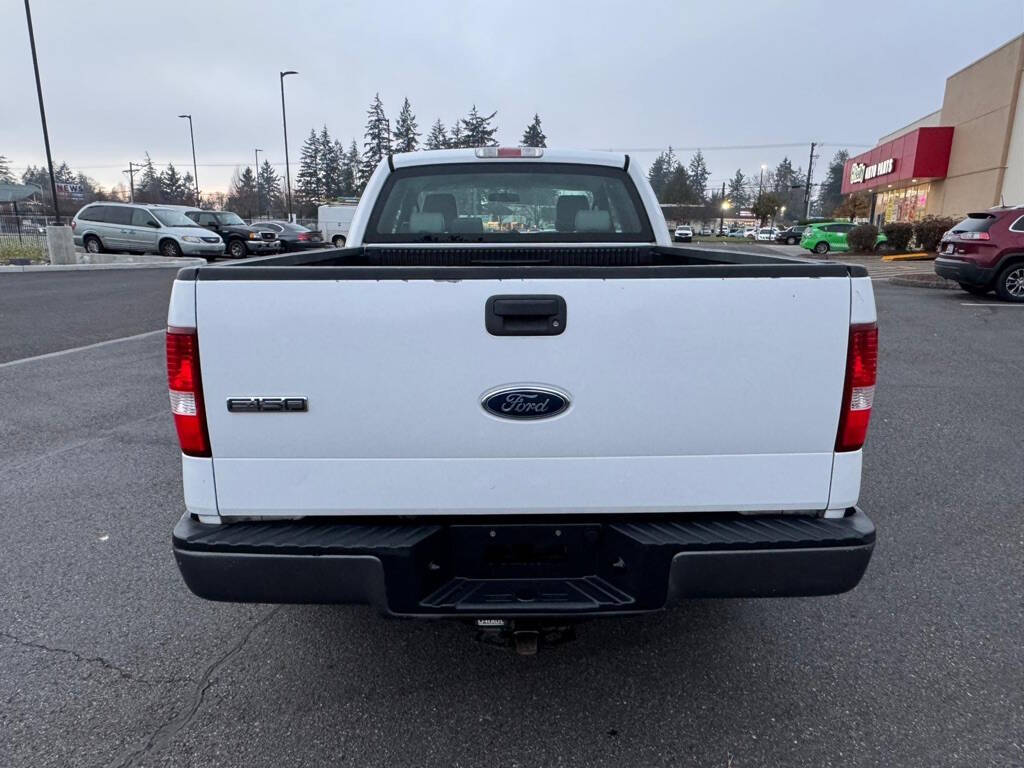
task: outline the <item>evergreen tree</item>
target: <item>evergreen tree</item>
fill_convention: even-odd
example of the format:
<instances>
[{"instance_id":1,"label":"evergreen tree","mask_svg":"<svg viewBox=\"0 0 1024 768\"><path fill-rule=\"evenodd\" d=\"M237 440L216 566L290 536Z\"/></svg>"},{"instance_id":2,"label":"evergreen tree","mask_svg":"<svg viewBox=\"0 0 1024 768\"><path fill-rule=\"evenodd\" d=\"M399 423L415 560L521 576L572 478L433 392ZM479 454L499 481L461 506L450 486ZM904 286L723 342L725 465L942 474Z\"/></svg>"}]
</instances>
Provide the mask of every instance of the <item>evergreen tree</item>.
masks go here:
<instances>
[{"instance_id":1,"label":"evergreen tree","mask_svg":"<svg viewBox=\"0 0 1024 768\"><path fill-rule=\"evenodd\" d=\"M135 202L156 203L164 202L164 192L160 175L156 170L148 152L146 152L141 174L135 188Z\"/></svg>"},{"instance_id":2,"label":"evergreen tree","mask_svg":"<svg viewBox=\"0 0 1024 768\"><path fill-rule=\"evenodd\" d=\"M175 204L184 204L184 200L187 190L184 184L184 179L178 172L173 163L169 163L167 168L161 175L161 183L164 193L164 202Z\"/></svg>"},{"instance_id":3,"label":"evergreen tree","mask_svg":"<svg viewBox=\"0 0 1024 768\"><path fill-rule=\"evenodd\" d=\"M546 136L543 132L539 115L535 113L533 120L526 128L520 143L523 147L546 147Z\"/></svg>"},{"instance_id":4,"label":"evergreen tree","mask_svg":"<svg viewBox=\"0 0 1024 768\"><path fill-rule=\"evenodd\" d=\"M737 169L735 176L727 183L727 198L730 202L732 208L737 212L748 204L747 187L747 180L741 170Z\"/></svg>"},{"instance_id":5,"label":"evergreen tree","mask_svg":"<svg viewBox=\"0 0 1024 768\"><path fill-rule=\"evenodd\" d=\"M10 169L9 162L5 156L0 155L0 183L4 183L13 184L15 181L14 177Z\"/></svg>"},{"instance_id":6,"label":"evergreen tree","mask_svg":"<svg viewBox=\"0 0 1024 768\"><path fill-rule=\"evenodd\" d=\"M337 149L336 143L330 137L327 129L324 125L319 136L319 151L322 191L324 199L329 199L341 195L342 158Z\"/></svg>"},{"instance_id":7,"label":"evergreen tree","mask_svg":"<svg viewBox=\"0 0 1024 768\"><path fill-rule=\"evenodd\" d=\"M65 183L69 184L76 183L76 176L66 162L62 162L55 171L55 179L57 183Z\"/></svg>"},{"instance_id":8,"label":"evergreen tree","mask_svg":"<svg viewBox=\"0 0 1024 768\"><path fill-rule=\"evenodd\" d=\"M367 113L368 117L364 139L364 149L361 160L359 176L360 188L364 187L372 174L383 158L391 154L391 138L390 123L384 112L382 101L377 93Z\"/></svg>"},{"instance_id":9,"label":"evergreen tree","mask_svg":"<svg viewBox=\"0 0 1024 768\"><path fill-rule=\"evenodd\" d=\"M323 181L321 163L321 143L315 130L311 129L309 136L305 140L300 151L300 164L296 179L295 193L297 198L304 203L311 203L323 199Z\"/></svg>"},{"instance_id":10,"label":"evergreen tree","mask_svg":"<svg viewBox=\"0 0 1024 768\"><path fill-rule=\"evenodd\" d=\"M246 218L252 218L258 214L258 204L256 182L256 176L251 166L246 166L244 170L240 172L236 169L233 175L231 186L226 202L227 208Z\"/></svg>"},{"instance_id":11,"label":"evergreen tree","mask_svg":"<svg viewBox=\"0 0 1024 768\"><path fill-rule=\"evenodd\" d=\"M663 197L666 185L678 166L678 163L671 147L669 147L667 151L660 153L651 166L648 173L648 179L658 199L663 202L667 202Z\"/></svg>"},{"instance_id":12,"label":"evergreen tree","mask_svg":"<svg viewBox=\"0 0 1024 768\"><path fill-rule=\"evenodd\" d=\"M186 205L197 206L199 204L196 198L195 180L191 172L187 171L182 177L181 183L183 191L182 200L182 204Z\"/></svg>"},{"instance_id":13,"label":"evergreen tree","mask_svg":"<svg viewBox=\"0 0 1024 768\"><path fill-rule=\"evenodd\" d=\"M465 139L460 122L457 119L453 124L448 139L448 148L461 148L466 146Z\"/></svg>"},{"instance_id":14,"label":"evergreen tree","mask_svg":"<svg viewBox=\"0 0 1024 768\"><path fill-rule=\"evenodd\" d=\"M494 137L497 127L491 124L497 113L496 111L486 116L480 115L474 103L467 117L461 120L463 135L463 146L472 147L496 146L497 142Z\"/></svg>"},{"instance_id":15,"label":"evergreen tree","mask_svg":"<svg viewBox=\"0 0 1024 768\"><path fill-rule=\"evenodd\" d=\"M821 184L816 202L820 214L824 216L831 216L842 201L842 195L841 191L844 167L849 157L847 150L839 150L834 155L829 165L825 178Z\"/></svg>"},{"instance_id":16,"label":"evergreen tree","mask_svg":"<svg viewBox=\"0 0 1024 768\"><path fill-rule=\"evenodd\" d=\"M359 181L360 157L356 141L353 139L347 152L342 154L342 196L355 196L358 192L360 188Z\"/></svg>"},{"instance_id":17,"label":"evergreen tree","mask_svg":"<svg viewBox=\"0 0 1024 768\"><path fill-rule=\"evenodd\" d=\"M684 204L695 204L701 202L696 196L692 178L686 166L677 163L668 177L660 200L667 203Z\"/></svg>"},{"instance_id":18,"label":"evergreen tree","mask_svg":"<svg viewBox=\"0 0 1024 768\"><path fill-rule=\"evenodd\" d=\"M418 127L415 116L412 112L409 100L406 96L392 135L394 140L393 148L396 153L412 152L418 150L419 138Z\"/></svg>"},{"instance_id":19,"label":"evergreen tree","mask_svg":"<svg viewBox=\"0 0 1024 768\"><path fill-rule=\"evenodd\" d=\"M702 153L699 149L693 156L690 161L688 169L688 173L690 185L695 202L701 202L707 197L707 183L710 173Z\"/></svg>"},{"instance_id":20,"label":"evergreen tree","mask_svg":"<svg viewBox=\"0 0 1024 768\"><path fill-rule=\"evenodd\" d=\"M425 148L429 150L448 148L449 140L445 126L439 118L433 124L425 142Z\"/></svg>"},{"instance_id":21,"label":"evergreen tree","mask_svg":"<svg viewBox=\"0 0 1024 768\"><path fill-rule=\"evenodd\" d=\"M269 161L265 159L259 170L258 176L259 188L263 202L263 209L273 216L281 216L284 212L284 206L281 199L281 179Z\"/></svg>"}]
</instances>

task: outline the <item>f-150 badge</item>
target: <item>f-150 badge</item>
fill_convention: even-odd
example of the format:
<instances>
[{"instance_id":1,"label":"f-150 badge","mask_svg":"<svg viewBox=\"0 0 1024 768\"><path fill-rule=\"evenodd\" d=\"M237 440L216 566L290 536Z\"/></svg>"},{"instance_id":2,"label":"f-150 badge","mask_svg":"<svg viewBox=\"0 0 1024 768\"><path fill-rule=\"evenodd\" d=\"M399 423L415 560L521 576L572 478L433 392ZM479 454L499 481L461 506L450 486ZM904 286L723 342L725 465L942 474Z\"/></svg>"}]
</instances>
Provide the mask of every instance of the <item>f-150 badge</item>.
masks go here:
<instances>
[{"instance_id":1,"label":"f-150 badge","mask_svg":"<svg viewBox=\"0 0 1024 768\"><path fill-rule=\"evenodd\" d=\"M568 394L547 387L515 387L494 390L485 394L482 400L482 406L489 413L500 418L515 420L537 420L553 417L565 411L571 405Z\"/></svg>"},{"instance_id":2,"label":"f-150 badge","mask_svg":"<svg viewBox=\"0 0 1024 768\"><path fill-rule=\"evenodd\" d=\"M232 412L304 412L308 410L307 397L269 397L251 396L249 397L235 397L227 399L227 411Z\"/></svg>"}]
</instances>

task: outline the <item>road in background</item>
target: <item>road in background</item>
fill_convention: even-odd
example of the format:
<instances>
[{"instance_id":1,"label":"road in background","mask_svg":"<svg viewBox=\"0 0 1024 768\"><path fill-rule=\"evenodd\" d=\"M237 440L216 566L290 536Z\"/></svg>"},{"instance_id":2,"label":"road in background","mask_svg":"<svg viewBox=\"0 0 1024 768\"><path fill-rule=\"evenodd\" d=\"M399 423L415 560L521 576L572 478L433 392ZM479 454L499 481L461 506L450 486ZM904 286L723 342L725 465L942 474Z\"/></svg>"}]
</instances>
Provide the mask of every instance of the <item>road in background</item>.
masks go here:
<instances>
[{"instance_id":1,"label":"road in background","mask_svg":"<svg viewBox=\"0 0 1024 768\"><path fill-rule=\"evenodd\" d=\"M878 545L865 579L854 592L832 598L692 602L668 614L584 624L576 641L524 659L477 642L462 624L384 620L362 607L234 605L204 602L188 594L174 566L169 534L182 509L179 458L167 403L162 340L159 335L0 368L0 541L0 766L104 766L461 765L976 766L1024 764L1024 708L1019 671L1024 667L1024 559L1021 554L1024 507L1024 402L1020 397L1024 327L1019 310L956 292L879 286L881 360L875 411L867 448L862 504L878 524ZM127 336L162 326L170 273L142 269L78 297L91 308L67 309L70 318L108 319L103 332L68 339L76 344L105 335ZM16 319L25 355L47 350L53 294L36 284L37 301L21 301ZM11 282L27 276L0 275L3 343L9 346Z\"/></svg>"}]
</instances>

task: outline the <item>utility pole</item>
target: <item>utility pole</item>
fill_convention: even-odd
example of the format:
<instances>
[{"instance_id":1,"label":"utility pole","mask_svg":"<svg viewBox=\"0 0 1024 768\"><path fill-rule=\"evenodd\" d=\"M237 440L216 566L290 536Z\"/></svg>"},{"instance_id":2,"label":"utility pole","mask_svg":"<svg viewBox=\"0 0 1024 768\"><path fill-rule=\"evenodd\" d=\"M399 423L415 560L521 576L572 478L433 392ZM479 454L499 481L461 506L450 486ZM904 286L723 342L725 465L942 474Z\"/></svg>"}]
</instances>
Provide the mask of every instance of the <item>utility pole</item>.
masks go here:
<instances>
[{"instance_id":1,"label":"utility pole","mask_svg":"<svg viewBox=\"0 0 1024 768\"><path fill-rule=\"evenodd\" d=\"M259 166L258 155L262 150L258 148L254 149L255 155L255 176L257 196L257 217L261 216L261 207L262 203L259 173Z\"/></svg>"},{"instance_id":2,"label":"utility pole","mask_svg":"<svg viewBox=\"0 0 1024 768\"><path fill-rule=\"evenodd\" d=\"M813 169L815 154L816 142L810 143L810 151L805 190L804 206L805 210L805 219L810 219L811 193Z\"/></svg>"},{"instance_id":3,"label":"utility pole","mask_svg":"<svg viewBox=\"0 0 1024 768\"><path fill-rule=\"evenodd\" d=\"M55 217L55 222L58 226L61 223L52 158L47 125L36 50L29 0L24 0L35 78L43 135L48 167Z\"/></svg>"},{"instance_id":4,"label":"utility pole","mask_svg":"<svg viewBox=\"0 0 1024 768\"><path fill-rule=\"evenodd\" d=\"M121 172L129 175L130 183L130 202L134 203L134 175L140 171L140 168L136 168L134 163L130 161L129 164L129 169L124 170Z\"/></svg>"}]
</instances>

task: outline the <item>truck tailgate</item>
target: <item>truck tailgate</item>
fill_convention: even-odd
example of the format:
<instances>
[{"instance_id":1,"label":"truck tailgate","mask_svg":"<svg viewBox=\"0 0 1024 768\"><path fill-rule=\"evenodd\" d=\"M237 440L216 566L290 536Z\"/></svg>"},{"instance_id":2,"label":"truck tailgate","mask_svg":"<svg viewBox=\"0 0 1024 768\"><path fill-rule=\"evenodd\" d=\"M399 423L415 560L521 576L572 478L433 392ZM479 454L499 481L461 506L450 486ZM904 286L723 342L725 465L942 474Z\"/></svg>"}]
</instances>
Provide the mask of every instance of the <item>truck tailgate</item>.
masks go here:
<instances>
[{"instance_id":1,"label":"truck tailgate","mask_svg":"<svg viewBox=\"0 0 1024 768\"><path fill-rule=\"evenodd\" d=\"M727 278L378 280L374 279L200 280L195 283L201 368L218 503L220 515L492 514L824 509L828 501L850 323L850 279L842 277ZM485 304L493 295L552 295L565 299L565 332L540 336L494 336L485 327ZM505 385L553 387L569 396L569 408L553 418L519 421L496 418L481 406L483 395ZM228 398L307 397L308 411L229 412Z\"/></svg>"}]
</instances>

